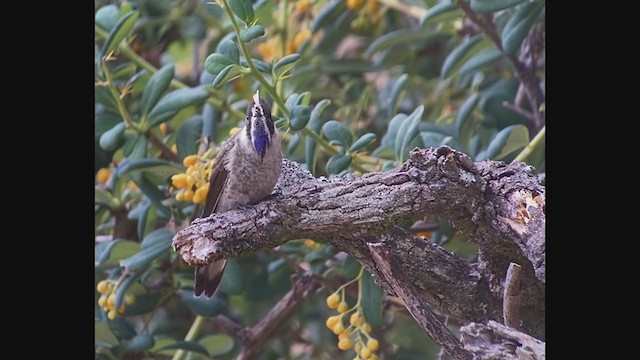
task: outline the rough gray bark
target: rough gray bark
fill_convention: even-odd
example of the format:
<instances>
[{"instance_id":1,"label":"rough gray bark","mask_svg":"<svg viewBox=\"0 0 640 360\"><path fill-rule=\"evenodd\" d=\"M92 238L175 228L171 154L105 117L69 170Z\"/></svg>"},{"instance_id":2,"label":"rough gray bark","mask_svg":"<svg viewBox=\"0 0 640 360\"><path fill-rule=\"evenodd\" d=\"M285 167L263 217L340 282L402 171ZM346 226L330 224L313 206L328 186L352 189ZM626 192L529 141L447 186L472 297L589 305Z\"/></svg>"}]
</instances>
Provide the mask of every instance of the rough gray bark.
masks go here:
<instances>
[{"instance_id":1,"label":"rough gray bark","mask_svg":"<svg viewBox=\"0 0 640 360\"><path fill-rule=\"evenodd\" d=\"M460 328L461 338L465 349L474 354L474 359L481 359L485 360L489 359L502 360L507 359L530 360L544 360L546 357L546 352L545 343L528 335L503 325L494 321L489 321L487 325L475 323L469 324Z\"/></svg>"},{"instance_id":2,"label":"rough gray bark","mask_svg":"<svg viewBox=\"0 0 640 360\"><path fill-rule=\"evenodd\" d=\"M294 162L284 161L283 173L274 196L258 204L198 219L174 236L174 247L188 263L198 266L226 257L238 257L263 249L270 249L293 239L312 238L325 241L357 258L389 293L396 293L378 268L366 243L385 242L390 252L390 262L393 273L402 273L415 287L424 301L440 311L463 320L484 323L489 320L501 320L505 276L509 264L513 262L523 266L520 281L520 329L538 338L544 338L545 224L545 204L544 181L525 164L507 164L491 161L474 163L464 154L444 146L438 148L414 149L409 160L397 168L386 172L365 174L360 178L347 177L331 181L316 179ZM419 220L430 216L446 218L480 248L478 262L473 264L395 226L406 220Z\"/></svg>"}]
</instances>

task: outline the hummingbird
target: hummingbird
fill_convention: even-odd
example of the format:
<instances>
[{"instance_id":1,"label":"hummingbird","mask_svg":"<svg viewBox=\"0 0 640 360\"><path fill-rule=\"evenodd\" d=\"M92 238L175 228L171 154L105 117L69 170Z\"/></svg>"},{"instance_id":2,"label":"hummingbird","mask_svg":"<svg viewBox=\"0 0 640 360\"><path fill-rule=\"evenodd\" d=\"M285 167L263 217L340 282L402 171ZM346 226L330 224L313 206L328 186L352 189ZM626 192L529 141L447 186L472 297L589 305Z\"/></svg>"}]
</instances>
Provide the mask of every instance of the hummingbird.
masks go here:
<instances>
[{"instance_id":1,"label":"hummingbird","mask_svg":"<svg viewBox=\"0 0 640 360\"><path fill-rule=\"evenodd\" d=\"M223 143L219 152L215 159L209 182L209 188L201 217L206 217L213 213L223 212L259 202L271 194L277 182L281 172L282 160L281 141L272 119L270 107L264 99L259 98L259 89L253 96L252 102L247 108L245 126L238 132ZM201 267L197 267L195 271L195 297L204 294L211 298L219 287L226 264L226 259L222 259Z\"/></svg>"}]
</instances>

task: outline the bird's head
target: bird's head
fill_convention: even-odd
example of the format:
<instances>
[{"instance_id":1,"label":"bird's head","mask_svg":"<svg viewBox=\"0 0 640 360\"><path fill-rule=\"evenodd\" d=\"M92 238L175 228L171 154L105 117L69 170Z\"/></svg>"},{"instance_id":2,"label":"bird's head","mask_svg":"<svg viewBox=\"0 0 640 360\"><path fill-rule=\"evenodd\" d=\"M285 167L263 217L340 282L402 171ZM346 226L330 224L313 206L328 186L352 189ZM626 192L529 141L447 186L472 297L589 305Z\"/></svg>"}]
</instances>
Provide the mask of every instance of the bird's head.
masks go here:
<instances>
[{"instance_id":1,"label":"bird's head","mask_svg":"<svg viewBox=\"0 0 640 360\"><path fill-rule=\"evenodd\" d=\"M271 146L272 138L276 131L271 115L271 111L269 106L264 100L259 97L259 89L253 96L252 104L249 105L247 109L246 130L246 135L252 144L257 154L263 159L269 146Z\"/></svg>"}]
</instances>

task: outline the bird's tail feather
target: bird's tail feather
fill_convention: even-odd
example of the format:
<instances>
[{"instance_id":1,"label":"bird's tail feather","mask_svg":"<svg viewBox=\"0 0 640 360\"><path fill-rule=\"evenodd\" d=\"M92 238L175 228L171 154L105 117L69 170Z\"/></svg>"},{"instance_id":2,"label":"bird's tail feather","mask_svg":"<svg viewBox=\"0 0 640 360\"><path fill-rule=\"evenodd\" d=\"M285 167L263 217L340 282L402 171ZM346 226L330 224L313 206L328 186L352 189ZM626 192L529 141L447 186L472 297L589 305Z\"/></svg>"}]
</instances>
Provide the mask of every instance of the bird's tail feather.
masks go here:
<instances>
[{"instance_id":1,"label":"bird's tail feather","mask_svg":"<svg viewBox=\"0 0 640 360\"><path fill-rule=\"evenodd\" d=\"M195 296L199 296L203 294L209 298L214 295L220 284L226 264L226 259L216 261L206 266L196 268L195 273Z\"/></svg>"}]
</instances>

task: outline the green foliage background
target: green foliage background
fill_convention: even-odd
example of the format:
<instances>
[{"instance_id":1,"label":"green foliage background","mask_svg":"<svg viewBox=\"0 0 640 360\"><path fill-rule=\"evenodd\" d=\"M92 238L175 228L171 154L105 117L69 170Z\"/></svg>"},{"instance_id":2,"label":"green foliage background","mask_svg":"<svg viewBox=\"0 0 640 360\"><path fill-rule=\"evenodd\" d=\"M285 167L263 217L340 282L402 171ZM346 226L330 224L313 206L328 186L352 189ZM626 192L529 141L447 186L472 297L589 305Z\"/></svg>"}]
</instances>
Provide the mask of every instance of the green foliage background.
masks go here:
<instances>
[{"instance_id":1,"label":"green foliage background","mask_svg":"<svg viewBox=\"0 0 640 360\"><path fill-rule=\"evenodd\" d=\"M270 104L283 140L284 156L301 163L317 177L388 170L404 162L412 148L446 145L466 153L474 160L524 161L544 173L544 98L533 101L513 58L526 67L526 73L538 79L544 93L544 1L472 0L465 2L467 14L458 3L447 0L406 0L399 6L397 0L327 1L224 0L236 16L232 22L219 3L200 1L141 0L137 1L95 1L95 170L104 169L95 184L95 284L106 278L119 282L116 305L122 304L125 293L134 294L138 300L112 321L97 303L100 294L96 291L95 332L96 359L173 358L234 358L243 345L222 331L211 318L221 313L248 326L256 323L291 286L291 276L300 265L325 278L325 289L303 304L259 355L258 359L352 359L355 353L337 350L337 339L323 324L332 313L323 303L326 296L357 273L359 265L330 246L299 239L270 252L230 260L218 295L210 300L193 298L193 270L169 248L176 227L186 225L202 211L196 204L176 201L169 177L185 171L183 157L204 150L206 137L215 147L227 138L231 129L243 126L245 109L256 88ZM381 323L373 329L381 344L380 357L388 359L434 359L439 350L406 312L389 297L376 305L384 310ZM441 219L424 219L436 229L426 234L435 242L472 260L476 249ZM493 33L472 23L470 13L495 25ZM197 329L198 335L185 341L189 329ZM454 330L459 323L452 318L449 323ZM355 302L356 291L351 291L350 303Z\"/></svg>"}]
</instances>

